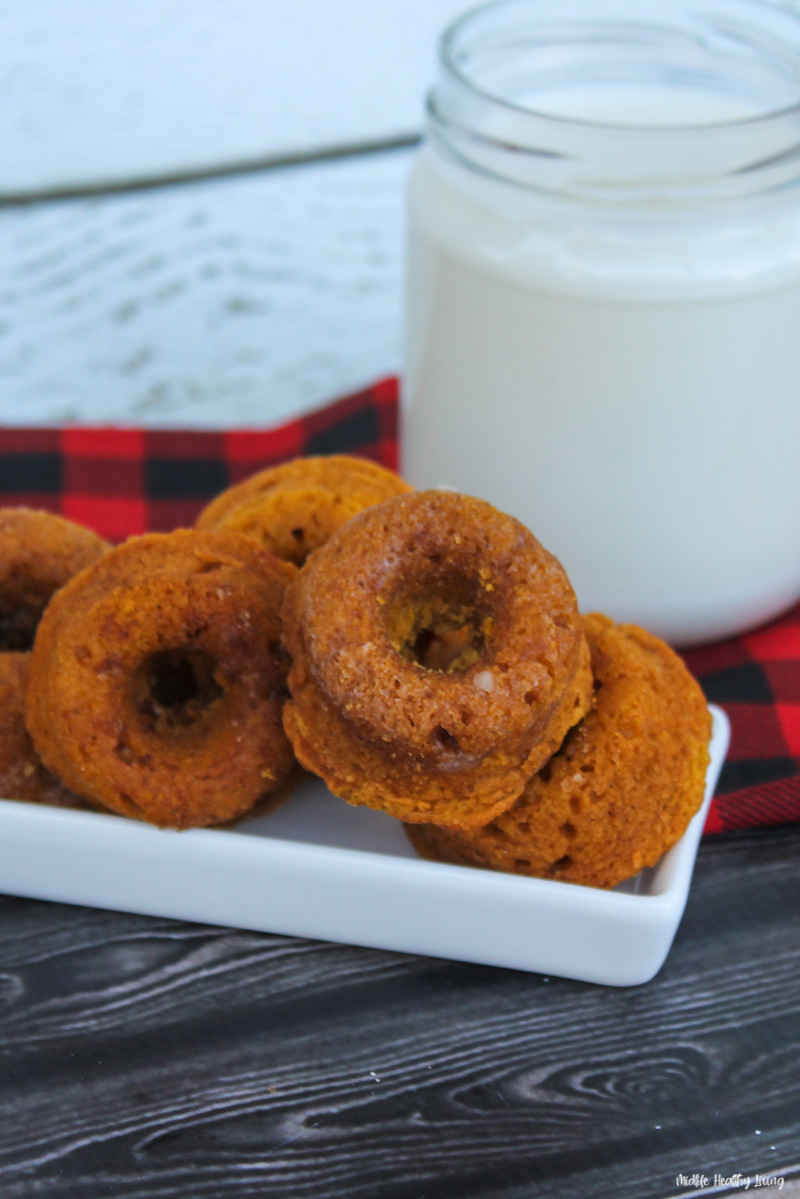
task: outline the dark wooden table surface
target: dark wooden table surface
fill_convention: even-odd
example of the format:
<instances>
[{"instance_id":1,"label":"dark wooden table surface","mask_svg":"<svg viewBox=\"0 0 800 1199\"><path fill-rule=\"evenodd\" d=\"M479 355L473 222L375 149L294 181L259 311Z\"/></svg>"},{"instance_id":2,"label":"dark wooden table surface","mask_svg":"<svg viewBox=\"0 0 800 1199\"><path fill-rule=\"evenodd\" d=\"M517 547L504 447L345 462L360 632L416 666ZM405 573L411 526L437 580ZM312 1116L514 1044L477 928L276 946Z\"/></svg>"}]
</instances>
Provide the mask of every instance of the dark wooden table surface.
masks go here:
<instances>
[{"instance_id":1,"label":"dark wooden table surface","mask_svg":"<svg viewBox=\"0 0 800 1199\"><path fill-rule=\"evenodd\" d=\"M741 1192L735 1181L714 1188L714 1177L777 1176L785 1196L800 1193L800 827L708 837L701 847L688 908L668 961L656 979L640 988L614 989L511 971L11 898L0 899L0 1191L3 1199L189 1199L255 1196L326 1199L509 1199L535 1195L661 1199L665 1196Z\"/></svg>"}]
</instances>

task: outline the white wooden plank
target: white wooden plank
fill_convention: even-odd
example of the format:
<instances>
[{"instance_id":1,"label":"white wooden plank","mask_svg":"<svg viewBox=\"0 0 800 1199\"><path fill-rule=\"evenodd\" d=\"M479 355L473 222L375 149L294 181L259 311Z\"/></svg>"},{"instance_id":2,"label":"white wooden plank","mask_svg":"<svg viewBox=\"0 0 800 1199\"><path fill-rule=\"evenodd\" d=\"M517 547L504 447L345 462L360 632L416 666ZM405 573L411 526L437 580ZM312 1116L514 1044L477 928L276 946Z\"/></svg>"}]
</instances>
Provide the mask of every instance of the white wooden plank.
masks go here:
<instances>
[{"instance_id":1,"label":"white wooden plank","mask_svg":"<svg viewBox=\"0 0 800 1199\"><path fill-rule=\"evenodd\" d=\"M0 424L83 422L212 428L270 425L400 368L403 193L411 153L401 152L131 195L40 205L0 213Z\"/></svg>"},{"instance_id":2,"label":"white wooden plank","mask_svg":"<svg viewBox=\"0 0 800 1199\"><path fill-rule=\"evenodd\" d=\"M0 6L0 196L31 190L113 182L335 144L354 143L414 131L421 125L423 95L433 76L435 42L440 30L468 0L5 0Z\"/></svg>"}]
</instances>

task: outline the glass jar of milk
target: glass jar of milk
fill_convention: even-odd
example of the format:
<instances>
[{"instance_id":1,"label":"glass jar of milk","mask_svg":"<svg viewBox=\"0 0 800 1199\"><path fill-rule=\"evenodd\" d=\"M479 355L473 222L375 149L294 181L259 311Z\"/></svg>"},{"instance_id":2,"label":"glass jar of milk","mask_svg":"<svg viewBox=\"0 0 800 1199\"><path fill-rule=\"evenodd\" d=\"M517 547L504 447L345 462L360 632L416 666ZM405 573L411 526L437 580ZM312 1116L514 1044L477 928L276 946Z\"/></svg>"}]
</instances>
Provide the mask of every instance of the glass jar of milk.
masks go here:
<instances>
[{"instance_id":1,"label":"glass jar of milk","mask_svg":"<svg viewBox=\"0 0 800 1199\"><path fill-rule=\"evenodd\" d=\"M413 169L409 198L408 335L403 444L404 471L415 486L450 484L516 515L563 561L583 607L646 626L681 645L722 636L763 620L800 597L800 9L768 0L503 0L467 14L448 29L441 43L439 77L429 99L427 143Z\"/></svg>"}]
</instances>

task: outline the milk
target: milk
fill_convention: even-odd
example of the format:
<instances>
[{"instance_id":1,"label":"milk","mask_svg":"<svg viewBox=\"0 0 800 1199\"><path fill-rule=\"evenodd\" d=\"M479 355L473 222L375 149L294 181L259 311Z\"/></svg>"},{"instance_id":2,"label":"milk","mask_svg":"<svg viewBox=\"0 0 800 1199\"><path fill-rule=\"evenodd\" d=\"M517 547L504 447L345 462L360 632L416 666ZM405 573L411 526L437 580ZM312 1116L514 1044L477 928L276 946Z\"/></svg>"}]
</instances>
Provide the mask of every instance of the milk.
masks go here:
<instances>
[{"instance_id":1,"label":"milk","mask_svg":"<svg viewBox=\"0 0 800 1199\"><path fill-rule=\"evenodd\" d=\"M408 204L408 320L402 468L415 486L452 485L519 517L564 563L583 608L644 625L680 645L722 636L765 618L800 596L800 197L788 192L734 201L722 214L709 205L674 210L656 194L635 210L593 206L499 180L432 145L421 152L412 175ZM530 110L558 117L639 128L717 125L756 118L763 100L754 95L636 84L610 87L557 87L523 97ZM664 158L655 143L651 175ZM499 132L494 112L490 134Z\"/></svg>"},{"instance_id":2,"label":"milk","mask_svg":"<svg viewBox=\"0 0 800 1199\"><path fill-rule=\"evenodd\" d=\"M571 86L523 91L515 96L515 102L530 110L558 118L632 127L684 127L715 124L752 118L757 115L761 107L758 96L748 99L740 95L731 95L689 85L675 86L652 84L617 83L601 86Z\"/></svg>"}]
</instances>

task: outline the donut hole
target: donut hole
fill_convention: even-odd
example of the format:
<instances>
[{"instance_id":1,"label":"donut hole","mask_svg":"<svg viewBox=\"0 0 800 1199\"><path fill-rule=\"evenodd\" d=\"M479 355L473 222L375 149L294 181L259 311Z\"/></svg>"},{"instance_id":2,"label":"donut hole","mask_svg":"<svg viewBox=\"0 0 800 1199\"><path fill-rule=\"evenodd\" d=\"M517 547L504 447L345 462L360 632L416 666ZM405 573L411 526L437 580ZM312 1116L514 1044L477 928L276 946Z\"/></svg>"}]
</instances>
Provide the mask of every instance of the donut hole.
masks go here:
<instances>
[{"instance_id":1,"label":"donut hole","mask_svg":"<svg viewBox=\"0 0 800 1199\"><path fill-rule=\"evenodd\" d=\"M5 611L0 612L0 652L27 652L32 649L36 631L46 604L29 602L19 604Z\"/></svg>"},{"instance_id":2,"label":"donut hole","mask_svg":"<svg viewBox=\"0 0 800 1199\"><path fill-rule=\"evenodd\" d=\"M156 652L145 659L137 673L135 685L139 697L138 708L148 726L155 730L186 729L197 723L208 710L222 697L224 690L217 680L217 665L214 659L205 652L184 647Z\"/></svg>"},{"instance_id":3,"label":"donut hole","mask_svg":"<svg viewBox=\"0 0 800 1199\"><path fill-rule=\"evenodd\" d=\"M480 646L473 645L473 629L466 623L454 629L443 627L427 628L420 630L411 649L411 659L425 669L442 672L461 669L479 658Z\"/></svg>"},{"instance_id":4,"label":"donut hole","mask_svg":"<svg viewBox=\"0 0 800 1199\"><path fill-rule=\"evenodd\" d=\"M462 598L434 594L432 595L398 597L388 608L385 619L389 640L401 657L423 669L437 673L449 673L466 670L481 660L486 648L487 639L491 626L491 616L469 597Z\"/></svg>"}]
</instances>

